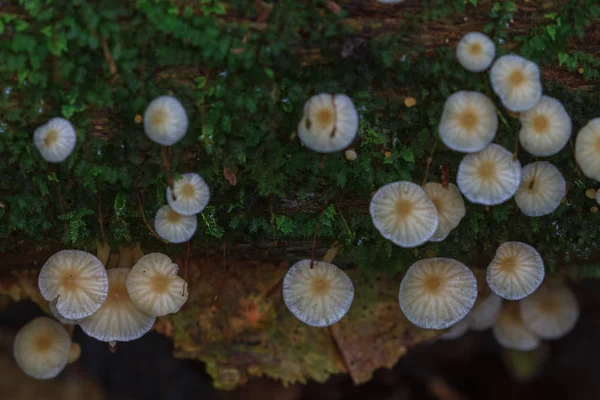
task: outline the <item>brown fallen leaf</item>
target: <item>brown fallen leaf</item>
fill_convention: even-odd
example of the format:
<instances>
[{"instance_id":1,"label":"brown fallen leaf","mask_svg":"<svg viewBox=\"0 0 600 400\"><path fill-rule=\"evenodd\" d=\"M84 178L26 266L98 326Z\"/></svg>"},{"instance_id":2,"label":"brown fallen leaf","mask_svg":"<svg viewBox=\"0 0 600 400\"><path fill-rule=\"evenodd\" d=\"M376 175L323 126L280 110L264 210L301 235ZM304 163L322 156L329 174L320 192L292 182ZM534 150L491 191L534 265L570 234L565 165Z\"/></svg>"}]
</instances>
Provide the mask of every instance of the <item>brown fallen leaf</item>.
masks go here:
<instances>
[{"instance_id":1,"label":"brown fallen leaf","mask_svg":"<svg viewBox=\"0 0 600 400\"><path fill-rule=\"evenodd\" d=\"M228 167L224 167L223 172L226 179L232 186L236 186L237 182L237 178L235 173Z\"/></svg>"}]
</instances>

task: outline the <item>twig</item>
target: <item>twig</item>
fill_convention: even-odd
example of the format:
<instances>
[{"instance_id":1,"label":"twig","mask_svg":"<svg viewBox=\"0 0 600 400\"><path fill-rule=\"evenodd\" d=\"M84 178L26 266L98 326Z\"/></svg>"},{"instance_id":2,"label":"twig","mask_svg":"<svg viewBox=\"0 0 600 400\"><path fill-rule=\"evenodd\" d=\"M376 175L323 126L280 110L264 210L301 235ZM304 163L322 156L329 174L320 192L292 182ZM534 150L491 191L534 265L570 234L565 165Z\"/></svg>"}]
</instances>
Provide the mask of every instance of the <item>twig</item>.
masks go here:
<instances>
[{"instance_id":1,"label":"twig","mask_svg":"<svg viewBox=\"0 0 600 400\"><path fill-rule=\"evenodd\" d=\"M433 160L433 157L435 149L437 145L438 140L438 136L436 134L435 138L434 145L433 145L429 156L427 159L426 167L424 177L421 186L422 186L427 182L430 166Z\"/></svg>"},{"instance_id":2,"label":"twig","mask_svg":"<svg viewBox=\"0 0 600 400\"><path fill-rule=\"evenodd\" d=\"M275 224L274 222L275 218L273 211L272 200L272 195L273 194L269 193L269 197L270 215L270 221L272 229L273 235L273 247L277 247L278 242L277 241L276 231Z\"/></svg>"},{"instance_id":3,"label":"twig","mask_svg":"<svg viewBox=\"0 0 600 400\"><path fill-rule=\"evenodd\" d=\"M170 166L167 155L167 149L166 145L161 147L161 152L163 163L167 177L168 185L172 190L173 188L173 179L170 172Z\"/></svg>"},{"instance_id":4,"label":"twig","mask_svg":"<svg viewBox=\"0 0 600 400\"><path fill-rule=\"evenodd\" d=\"M105 244L106 243L103 224L102 204L100 188L99 183L97 183L98 203L98 219L100 227L101 235L103 244Z\"/></svg>"},{"instance_id":5,"label":"twig","mask_svg":"<svg viewBox=\"0 0 600 400\"><path fill-rule=\"evenodd\" d=\"M144 211L140 193L138 184L137 179L137 175L136 177L135 184L136 194L141 214L144 223L150 232L158 239L162 241L162 239L155 231L150 225L146 219Z\"/></svg>"},{"instance_id":6,"label":"twig","mask_svg":"<svg viewBox=\"0 0 600 400\"><path fill-rule=\"evenodd\" d=\"M113 83L117 80L119 79L118 72L116 65L116 64L110 53L109 47L106 38L100 36L100 40L102 44L104 56L109 68L109 71L112 77L111 79L111 83Z\"/></svg>"}]
</instances>

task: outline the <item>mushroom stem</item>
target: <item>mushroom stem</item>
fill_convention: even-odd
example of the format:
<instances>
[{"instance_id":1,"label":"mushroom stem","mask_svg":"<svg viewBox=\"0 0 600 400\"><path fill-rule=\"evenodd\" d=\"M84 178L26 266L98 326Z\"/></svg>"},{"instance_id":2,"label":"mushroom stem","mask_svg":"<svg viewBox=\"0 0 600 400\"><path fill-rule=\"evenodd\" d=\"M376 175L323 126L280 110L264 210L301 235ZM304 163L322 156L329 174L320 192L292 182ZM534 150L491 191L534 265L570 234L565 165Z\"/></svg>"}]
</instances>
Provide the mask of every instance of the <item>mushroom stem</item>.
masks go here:
<instances>
[{"instance_id":1,"label":"mushroom stem","mask_svg":"<svg viewBox=\"0 0 600 400\"><path fill-rule=\"evenodd\" d=\"M136 174L135 185L136 195L137 197L140 210L142 218L144 222L144 223L149 230L157 239L162 240L160 237L150 225L146 219L144 211L140 193Z\"/></svg>"},{"instance_id":2,"label":"mushroom stem","mask_svg":"<svg viewBox=\"0 0 600 400\"><path fill-rule=\"evenodd\" d=\"M109 348L110 353L114 354L115 353L117 348L117 344L116 341L110 341L108 342Z\"/></svg>"},{"instance_id":3,"label":"mushroom stem","mask_svg":"<svg viewBox=\"0 0 600 400\"><path fill-rule=\"evenodd\" d=\"M433 157L438 140L438 136L436 134L434 142L428 158L427 159L426 167L424 177L421 186L422 186L427 182L429 171L430 166L433 160Z\"/></svg>"},{"instance_id":4,"label":"mushroom stem","mask_svg":"<svg viewBox=\"0 0 600 400\"><path fill-rule=\"evenodd\" d=\"M161 146L161 154L164 167L167 178L169 188L173 189L173 180L172 176L170 172L170 164L168 160L167 153L167 146Z\"/></svg>"}]
</instances>

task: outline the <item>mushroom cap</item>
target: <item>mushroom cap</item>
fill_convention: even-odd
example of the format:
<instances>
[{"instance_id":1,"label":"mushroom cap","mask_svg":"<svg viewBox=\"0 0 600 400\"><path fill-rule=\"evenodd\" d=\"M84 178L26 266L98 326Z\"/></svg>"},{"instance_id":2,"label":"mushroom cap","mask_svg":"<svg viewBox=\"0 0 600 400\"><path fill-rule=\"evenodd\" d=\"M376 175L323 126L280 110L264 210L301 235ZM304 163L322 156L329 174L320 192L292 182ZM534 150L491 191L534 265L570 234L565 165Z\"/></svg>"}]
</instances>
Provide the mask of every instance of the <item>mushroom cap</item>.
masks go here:
<instances>
[{"instance_id":1,"label":"mushroom cap","mask_svg":"<svg viewBox=\"0 0 600 400\"><path fill-rule=\"evenodd\" d=\"M49 302L48 301L48 305L52 315L61 323L67 325L77 325L80 321L80 319L70 319L66 318L59 313L56 307L57 299L54 300Z\"/></svg>"},{"instance_id":2,"label":"mushroom cap","mask_svg":"<svg viewBox=\"0 0 600 400\"><path fill-rule=\"evenodd\" d=\"M600 180L600 118L595 118L588 122L579 132L576 138L575 145L575 158L584 175L595 180Z\"/></svg>"},{"instance_id":3,"label":"mushroom cap","mask_svg":"<svg viewBox=\"0 0 600 400\"><path fill-rule=\"evenodd\" d=\"M45 124L37 128L34 132L34 143L45 160L52 163L58 163L63 161L73 152L76 142L76 132L70 122L62 118L52 118Z\"/></svg>"},{"instance_id":4,"label":"mushroom cap","mask_svg":"<svg viewBox=\"0 0 600 400\"><path fill-rule=\"evenodd\" d=\"M422 328L429 329L446 329L464 318L472 308L477 298L477 281L471 270L463 264L455 260L447 258L430 258L417 261L409 268L401 282L399 293L400 308L410 322Z\"/></svg>"},{"instance_id":5,"label":"mushroom cap","mask_svg":"<svg viewBox=\"0 0 600 400\"><path fill-rule=\"evenodd\" d=\"M546 96L542 96L539 102L532 108L520 114L521 129L519 135L519 139L521 144L526 151L535 156L550 156L559 152L567 143L570 138L572 131L572 126L571 119L561 103L556 99Z\"/></svg>"},{"instance_id":6,"label":"mushroom cap","mask_svg":"<svg viewBox=\"0 0 600 400\"><path fill-rule=\"evenodd\" d=\"M494 63L491 69L490 79L495 93L499 96L505 107L514 112L522 112L530 109L537 104L541 97L542 91L539 68L535 63L517 55L510 54L498 58Z\"/></svg>"},{"instance_id":7,"label":"mushroom cap","mask_svg":"<svg viewBox=\"0 0 600 400\"><path fill-rule=\"evenodd\" d=\"M146 109L143 117L145 133L151 140L159 144L167 146L175 144L185 136L188 126L188 118L184 107L175 97L169 96L159 96L150 102Z\"/></svg>"},{"instance_id":8,"label":"mushroom cap","mask_svg":"<svg viewBox=\"0 0 600 400\"><path fill-rule=\"evenodd\" d=\"M187 241L192 238L196 231L197 227L197 215L182 215L174 211L169 205L165 205L158 210L155 217L154 227L158 235L162 238L172 243L182 243Z\"/></svg>"},{"instance_id":9,"label":"mushroom cap","mask_svg":"<svg viewBox=\"0 0 600 400\"><path fill-rule=\"evenodd\" d=\"M283 283L283 296L285 304L294 316L305 324L316 327L322 327L331 325L339 321L348 311L352 303L354 295L354 288L352 282L346 273L333 264L321 261L314 261L313 268L309 267L312 261L307 259L295 263L286 273Z\"/></svg>"},{"instance_id":10,"label":"mushroom cap","mask_svg":"<svg viewBox=\"0 0 600 400\"><path fill-rule=\"evenodd\" d=\"M167 186L167 200L170 207L176 212L182 215L194 215L200 213L207 205L210 199L210 189L202 177L194 173L186 173L173 183L173 190Z\"/></svg>"},{"instance_id":11,"label":"mushroom cap","mask_svg":"<svg viewBox=\"0 0 600 400\"><path fill-rule=\"evenodd\" d=\"M106 268L93 254L78 250L62 250L50 257L41 269L38 279L38 286L43 297L49 302L57 299L56 306L57 312L65 318L74 320L83 318L90 315L99 309L105 300L109 289Z\"/></svg>"},{"instance_id":12,"label":"mushroom cap","mask_svg":"<svg viewBox=\"0 0 600 400\"><path fill-rule=\"evenodd\" d=\"M573 293L567 286L561 285L549 285L545 284L529 296L520 302L520 309L524 325L534 334L543 339L558 339L564 336L573 329L579 317L579 308L578 303Z\"/></svg>"},{"instance_id":13,"label":"mushroom cap","mask_svg":"<svg viewBox=\"0 0 600 400\"><path fill-rule=\"evenodd\" d=\"M495 44L489 37L479 32L470 32L463 36L457 46L456 55L459 62L466 70L473 72L481 72L489 68L493 61L495 56Z\"/></svg>"},{"instance_id":14,"label":"mushroom cap","mask_svg":"<svg viewBox=\"0 0 600 400\"><path fill-rule=\"evenodd\" d=\"M414 183L403 181L397 181L379 188L372 198L370 204L370 212L373 223L383 237L402 247L416 247L428 241L436 231L438 224L438 214L435 206L424 190Z\"/></svg>"},{"instance_id":15,"label":"mushroom cap","mask_svg":"<svg viewBox=\"0 0 600 400\"><path fill-rule=\"evenodd\" d=\"M468 320L469 328L476 331L483 331L491 328L494 324L500 312L502 305L502 298L491 291L487 296L483 297L472 309L468 316Z\"/></svg>"},{"instance_id":16,"label":"mushroom cap","mask_svg":"<svg viewBox=\"0 0 600 400\"><path fill-rule=\"evenodd\" d=\"M525 215L532 217L543 216L551 213L557 209L566 193L566 181L558 169L550 163L543 161L529 164L522 169L521 179L521 184L515 195L515 200L517 205Z\"/></svg>"},{"instance_id":17,"label":"mushroom cap","mask_svg":"<svg viewBox=\"0 0 600 400\"><path fill-rule=\"evenodd\" d=\"M48 379L56 377L64 368L67 363L71 341L70 337L66 329L57 322L48 317L38 317L28 323L19 330L14 340L13 350L14 356L19 367L28 375L37 379Z\"/></svg>"},{"instance_id":18,"label":"mushroom cap","mask_svg":"<svg viewBox=\"0 0 600 400\"><path fill-rule=\"evenodd\" d=\"M467 331L469 326L467 318L463 318L462 320L451 326L449 330L440 336L441 339L446 340L453 340L458 338L464 335Z\"/></svg>"},{"instance_id":19,"label":"mushroom cap","mask_svg":"<svg viewBox=\"0 0 600 400\"><path fill-rule=\"evenodd\" d=\"M422 187L425 192L434 204L436 208L438 216L438 226L435 232L428 241L437 242L444 240L452 230L456 228L466 213L465 205L459 190L455 185L450 184L446 187L439 183L429 182Z\"/></svg>"},{"instance_id":20,"label":"mushroom cap","mask_svg":"<svg viewBox=\"0 0 600 400\"><path fill-rule=\"evenodd\" d=\"M305 103L303 116L298 126L298 136L302 143L311 150L323 153L328 153L342 150L351 144L357 135L359 122L358 114L352 101L348 96L341 94L332 95L326 93L322 93L312 97Z\"/></svg>"},{"instance_id":21,"label":"mushroom cap","mask_svg":"<svg viewBox=\"0 0 600 400\"><path fill-rule=\"evenodd\" d=\"M511 198L516 192L519 186L521 178L521 166L518 160L513 160L513 155L502 146L492 143L480 152L468 154L464 157L459 166L457 176L457 185L465 197L471 202L490 206L500 204Z\"/></svg>"},{"instance_id":22,"label":"mushroom cap","mask_svg":"<svg viewBox=\"0 0 600 400\"><path fill-rule=\"evenodd\" d=\"M182 305L187 301L188 295L187 286L185 281L177 275L178 271L178 266L172 262L168 256L160 253L151 253L140 258L131 271L126 282L126 286L131 300L137 308L148 314L156 317L178 312Z\"/></svg>"},{"instance_id":23,"label":"mushroom cap","mask_svg":"<svg viewBox=\"0 0 600 400\"><path fill-rule=\"evenodd\" d=\"M499 344L503 347L509 349L523 351L529 351L533 350L539 346L541 342L539 338L524 326L520 313L519 304L516 302L506 302L502 307L492 330L493 335Z\"/></svg>"},{"instance_id":24,"label":"mushroom cap","mask_svg":"<svg viewBox=\"0 0 600 400\"><path fill-rule=\"evenodd\" d=\"M109 288L108 296L105 302L98 311L80 322L80 326L87 335L101 341L107 342L114 341L126 342L137 339L149 331L152 327L156 318L143 312L135 307L129 296L126 286L126 282L127 278L130 273L130 269L126 268L115 268L108 270Z\"/></svg>"},{"instance_id":25,"label":"mushroom cap","mask_svg":"<svg viewBox=\"0 0 600 400\"><path fill-rule=\"evenodd\" d=\"M480 92L460 91L453 94L446 100L438 129L440 137L446 146L456 151L469 153L479 151L483 149L490 144L496 135L498 124L498 119L494 103L486 96Z\"/></svg>"},{"instance_id":26,"label":"mushroom cap","mask_svg":"<svg viewBox=\"0 0 600 400\"><path fill-rule=\"evenodd\" d=\"M81 354L81 348L79 344L74 342L72 342L69 350L68 357L68 361L67 359L68 364L70 364L76 362L79 358Z\"/></svg>"},{"instance_id":27,"label":"mushroom cap","mask_svg":"<svg viewBox=\"0 0 600 400\"><path fill-rule=\"evenodd\" d=\"M491 290L504 299L513 300L519 300L533 293L539 286L543 280L545 275L544 264L542 258L535 248L527 244L520 242L505 242L498 247L494 258L489 265L487 269L486 276L487 283Z\"/></svg>"}]
</instances>

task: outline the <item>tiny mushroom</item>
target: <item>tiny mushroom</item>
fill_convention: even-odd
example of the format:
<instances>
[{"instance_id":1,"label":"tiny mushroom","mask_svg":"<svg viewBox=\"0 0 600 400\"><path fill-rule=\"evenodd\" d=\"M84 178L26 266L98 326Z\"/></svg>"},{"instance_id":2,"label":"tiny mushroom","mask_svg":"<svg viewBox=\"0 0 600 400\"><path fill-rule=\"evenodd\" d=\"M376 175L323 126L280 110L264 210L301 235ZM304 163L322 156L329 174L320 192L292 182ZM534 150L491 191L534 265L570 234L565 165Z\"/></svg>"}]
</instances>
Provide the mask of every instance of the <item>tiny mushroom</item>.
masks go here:
<instances>
[{"instance_id":1,"label":"tiny mushroom","mask_svg":"<svg viewBox=\"0 0 600 400\"><path fill-rule=\"evenodd\" d=\"M600 118L595 118L588 122L579 132L576 138L575 145L575 158L584 175L595 180L600 180Z\"/></svg>"},{"instance_id":2,"label":"tiny mushroom","mask_svg":"<svg viewBox=\"0 0 600 400\"><path fill-rule=\"evenodd\" d=\"M175 144L185 136L188 126L188 118L184 107L175 97L169 96L161 96L152 100L145 111L143 119L145 133L151 140L159 144L167 146Z\"/></svg>"},{"instance_id":3,"label":"tiny mushroom","mask_svg":"<svg viewBox=\"0 0 600 400\"><path fill-rule=\"evenodd\" d=\"M305 324L316 327L323 327L331 325L337 322L348 312L354 297L354 287L348 275L335 265L327 262L315 261L311 267L311 260L306 259L296 263L289 269L284 278L283 285L283 298L287 307L294 316Z\"/></svg>"},{"instance_id":4,"label":"tiny mushroom","mask_svg":"<svg viewBox=\"0 0 600 400\"><path fill-rule=\"evenodd\" d=\"M517 205L525 215L532 217L543 216L551 213L557 209L566 193L566 181L558 169L550 163L542 161L529 164L522 169L522 178L520 186L514 197Z\"/></svg>"},{"instance_id":5,"label":"tiny mushroom","mask_svg":"<svg viewBox=\"0 0 600 400\"><path fill-rule=\"evenodd\" d=\"M339 151L349 146L354 140L357 134L359 121L358 114L352 101L348 96L341 94L337 94L333 95L325 93L321 93L312 97L305 103L303 116L298 126L298 136L302 143L311 150L323 153L327 153Z\"/></svg>"},{"instance_id":6,"label":"tiny mushroom","mask_svg":"<svg viewBox=\"0 0 600 400\"><path fill-rule=\"evenodd\" d=\"M534 63L520 56L511 54L502 56L495 61L491 69L490 79L495 92L501 99L505 107L514 112L522 112L530 109L537 104L541 97L542 90L539 67Z\"/></svg>"},{"instance_id":7,"label":"tiny mushroom","mask_svg":"<svg viewBox=\"0 0 600 400\"><path fill-rule=\"evenodd\" d=\"M555 154L561 150L567 143L571 135L572 129L571 119L561 103L556 99L546 96L542 96L540 101L531 109L520 114L521 129L519 135L520 142L527 152L536 156L550 156Z\"/></svg>"},{"instance_id":8,"label":"tiny mushroom","mask_svg":"<svg viewBox=\"0 0 600 400\"><path fill-rule=\"evenodd\" d=\"M466 70L473 72L481 72L489 68L493 61L495 56L495 44L489 37L479 32L470 32L463 36L457 46L456 55L459 62Z\"/></svg>"},{"instance_id":9,"label":"tiny mushroom","mask_svg":"<svg viewBox=\"0 0 600 400\"><path fill-rule=\"evenodd\" d=\"M435 205L437 211L439 223L437 229L429 241L436 242L444 240L452 230L456 228L466 213L465 205L459 190L455 185L450 184L446 187L439 183L429 182L424 185L423 189Z\"/></svg>"},{"instance_id":10,"label":"tiny mushroom","mask_svg":"<svg viewBox=\"0 0 600 400\"><path fill-rule=\"evenodd\" d=\"M203 211L210 199L210 189L202 177L194 173L186 173L174 182L173 189L167 186L167 200L170 207L179 214L188 216L197 214Z\"/></svg>"},{"instance_id":11,"label":"tiny mushroom","mask_svg":"<svg viewBox=\"0 0 600 400\"><path fill-rule=\"evenodd\" d=\"M469 313L468 318L469 329L477 331L483 331L491 328L494 324L500 312L502 305L502 298L491 291L487 296L481 298L479 302L475 304L473 310Z\"/></svg>"},{"instance_id":12,"label":"tiny mushroom","mask_svg":"<svg viewBox=\"0 0 600 400\"><path fill-rule=\"evenodd\" d=\"M446 329L464 318L472 308L477 298L477 281L471 270L463 264L455 260L447 258L430 258L417 261L409 268L401 282L399 293L399 302L401 310L410 322L422 328L429 329Z\"/></svg>"},{"instance_id":13,"label":"tiny mushroom","mask_svg":"<svg viewBox=\"0 0 600 400\"><path fill-rule=\"evenodd\" d=\"M155 217L154 226L157 233L160 237L172 243L182 243L187 241L195 234L197 227L197 215L192 215L188 216L177 213L170 206L166 205L158 210Z\"/></svg>"},{"instance_id":14,"label":"tiny mushroom","mask_svg":"<svg viewBox=\"0 0 600 400\"><path fill-rule=\"evenodd\" d=\"M436 231L438 226L438 214L435 206L424 190L414 183L403 181L399 181L384 186L378 189L371 199L370 206L370 212L373 223L383 237L402 247L416 247L428 241Z\"/></svg>"},{"instance_id":15,"label":"tiny mushroom","mask_svg":"<svg viewBox=\"0 0 600 400\"><path fill-rule=\"evenodd\" d=\"M536 349L541 343L540 338L530 331L526 327L523 323L518 302L505 302L502 307L499 315L492 329L493 336L503 348L522 351L530 351Z\"/></svg>"},{"instance_id":16,"label":"tiny mushroom","mask_svg":"<svg viewBox=\"0 0 600 400\"><path fill-rule=\"evenodd\" d=\"M76 143L76 132L70 122L62 118L53 118L45 124L37 128L34 132L34 143L45 160L52 163L58 163L64 161L72 152Z\"/></svg>"},{"instance_id":17,"label":"tiny mushroom","mask_svg":"<svg viewBox=\"0 0 600 400\"><path fill-rule=\"evenodd\" d=\"M487 283L491 290L504 299L513 300L518 300L526 297L535 291L539 286L543 280L545 275L544 264L542 258L535 248L527 244L520 242L506 242L498 247L494 258L489 265L487 269L486 276Z\"/></svg>"}]
</instances>

